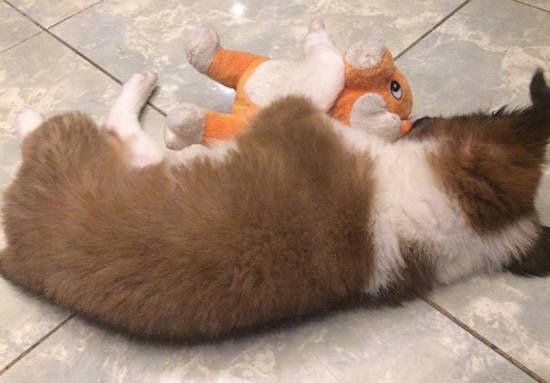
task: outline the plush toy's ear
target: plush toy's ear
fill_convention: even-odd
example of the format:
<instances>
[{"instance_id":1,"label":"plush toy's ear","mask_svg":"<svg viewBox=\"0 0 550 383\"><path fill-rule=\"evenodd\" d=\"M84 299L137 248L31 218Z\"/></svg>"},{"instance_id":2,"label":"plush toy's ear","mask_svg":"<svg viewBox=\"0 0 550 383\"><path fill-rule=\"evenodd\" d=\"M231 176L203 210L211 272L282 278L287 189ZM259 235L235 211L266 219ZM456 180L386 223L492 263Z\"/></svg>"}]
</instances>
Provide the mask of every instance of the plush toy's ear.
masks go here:
<instances>
[{"instance_id":1,"label":"plush toy's ear","mask_svg":"<svg viewBox=\"0 0 550 383\"><path fill-rule=\"evenodd\" d=\"M378 93L385 101L387 110L398 115L403 119L408 118L412 108L412 93L407 80L395 66L392 55L379 38L374 37L365 41L352 45L347 51L344 57L345 65L345 73L347 93L341 96L349 98L353 101L366 91ZM335 108L343 121L346 121L345 115L351 111L341 111L346 107L340 103Z\"/></svg>"},{"instance_id":2,"label":"plush toy's ear","mask_svg":"<svg viewBox=\"0 0 550 383\"><path fill-rule=\"evenodd\" d=\"M349 48L348 49L345 54L345 61L351 66L357 69L362 70L372 69L378 66L381 62L383 56L387 50L382 40L377 37L371 37L365 41L356 43Z\"/></svg>"},{"instance_id":3,"label":"plush toy's ear","mask_svg":"<svg viewBox=\"0 0 550 383\"><path fill-rule=\"evenodd\" d=\"M376 38L371 39L352 45L346 52L344 57L346 74L346 85L353 88L375 88L380 87L383 83L388 81L395 69L393 58L391 54L380 39Z\"/></svg>"}]
</instances>

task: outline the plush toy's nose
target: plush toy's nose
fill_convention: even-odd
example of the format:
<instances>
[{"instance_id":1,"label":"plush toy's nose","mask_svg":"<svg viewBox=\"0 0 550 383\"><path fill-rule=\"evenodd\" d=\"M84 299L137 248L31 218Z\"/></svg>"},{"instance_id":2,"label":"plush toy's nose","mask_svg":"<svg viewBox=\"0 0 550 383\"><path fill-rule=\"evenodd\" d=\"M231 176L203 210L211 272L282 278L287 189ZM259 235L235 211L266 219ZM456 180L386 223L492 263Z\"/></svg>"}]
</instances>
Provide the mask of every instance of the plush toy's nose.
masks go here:
<instances>
[{"instance_id":1,"label":"plush toy's nose","mask_svg":"<svg viewBox=\"0 0 550 383\"><path fill-rule=\"evenodd\" d=\"M402 122L401 133L401 137L408 133L411 130L412 126L412 122L409 120L403 120Z\"/></svg>"}]
</instances>

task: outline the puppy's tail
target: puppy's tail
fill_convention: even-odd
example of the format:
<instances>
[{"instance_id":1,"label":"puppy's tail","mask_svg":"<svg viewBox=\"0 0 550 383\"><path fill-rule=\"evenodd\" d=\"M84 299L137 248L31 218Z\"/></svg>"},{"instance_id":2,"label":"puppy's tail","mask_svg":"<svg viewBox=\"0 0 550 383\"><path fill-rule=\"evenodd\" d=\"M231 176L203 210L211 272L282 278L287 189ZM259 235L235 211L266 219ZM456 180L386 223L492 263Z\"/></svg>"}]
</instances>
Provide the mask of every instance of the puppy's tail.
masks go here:
<instances>
[{"instance_id":1,"label":"puppy's tail","mask_svg":"<svg viewBox=\"0 0 550 383\"><path fill-rule=\"evenodd\" d=\"M543 70L539 67L532 78L530 85L530 94L532 102L534 106L543 106L550 107L550 88L547 84L545 80Z\"/></svg>"}]
</instances>

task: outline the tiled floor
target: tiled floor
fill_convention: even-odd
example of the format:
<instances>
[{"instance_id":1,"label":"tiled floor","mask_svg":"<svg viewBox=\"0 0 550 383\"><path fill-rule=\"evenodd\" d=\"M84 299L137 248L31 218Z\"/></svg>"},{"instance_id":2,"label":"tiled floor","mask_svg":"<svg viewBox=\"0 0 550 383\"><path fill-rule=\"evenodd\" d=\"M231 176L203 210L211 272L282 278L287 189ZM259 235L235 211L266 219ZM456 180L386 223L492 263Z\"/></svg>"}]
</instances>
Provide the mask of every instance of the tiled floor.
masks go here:
<instances>
[{"instance_id":1,"label":"tiled floor","mask_svg":"<svg viewBox=\"0 0 550 383\"><path fill-rule=\"evenodd\" d=\"M316 15L322 15L337 44L342 48L372 33L382 34L403 72L409 77L415 96L415 114L449 114L497 107L504 103L527 104L527 83L536 65L550 71L550 0L418 0L254 1L212 0L199 1L153 0L128 1L118 0L9 0L0 3L0 188L7 186L19 159L17 143L11 125L17 111L30 104L47 113L77 107L100 119L116 95L120 82L145 66L158 71L161 85L151 103L163 113L184 100L220 110L228 110L233 94L196 73L187 64L182 47L183 30L188 23L210 22L218 29L226 46L282 57L296 57L309 20ZM416 301L399 308L351 311L317 319L298 326L216 344L192 346L164 346L139 343L90 325L66 312L26 295L0 278L0 382L493 382L550 382L550 279L521 279L506 275L477 277L436 291L429 299ZM147 108L144 126L160 141L164 116L153 108ZM542 216L550 217L550 196L541 193Z\"/></svg>"}]
</instances>

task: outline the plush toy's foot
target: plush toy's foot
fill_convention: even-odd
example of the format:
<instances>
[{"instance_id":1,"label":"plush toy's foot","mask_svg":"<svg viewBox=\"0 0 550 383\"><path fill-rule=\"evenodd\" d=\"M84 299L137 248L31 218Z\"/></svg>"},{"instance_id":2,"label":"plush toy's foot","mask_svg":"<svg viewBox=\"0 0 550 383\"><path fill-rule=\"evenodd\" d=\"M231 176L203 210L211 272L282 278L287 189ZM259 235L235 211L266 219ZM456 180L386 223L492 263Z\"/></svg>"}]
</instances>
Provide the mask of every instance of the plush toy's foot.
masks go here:
<instances>
[{"instance_id":1,"label":"plush toy's foot","mask_svg":"<svg viewBox=\"0 0 550 383\"><path fill-rule=\"evenodd\" d=\"M167 116L166 126L164 132L164 138L166 147L172 150L180 150L188 146L202 142L206 119L205 110L193 104L184 104L169 112Z\"/></svg>"},{"instance_id":2,"label":"plush toy's foot","mask_svg":"<svg viewBox=\"0 0 550 383\"><path fill-rule=\"evenodd\" d=\"M217 50L220 46L219 41L219 36L212 26L208 25L196 26L187 28L186 32L186 36L184 40L186 56L192 66L205 75L214 58Z\"/></svg>"}]
</instances>

